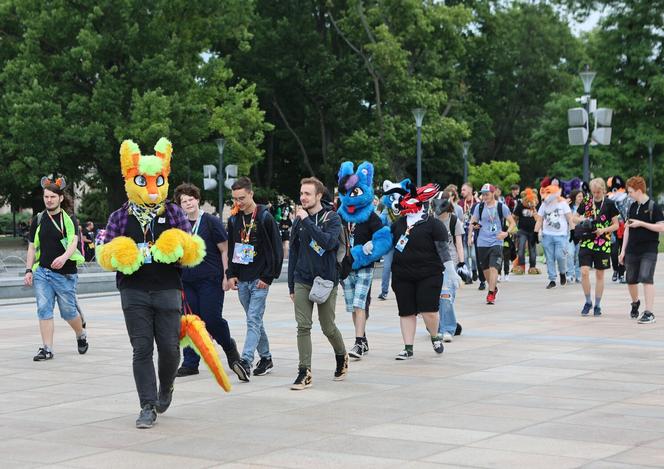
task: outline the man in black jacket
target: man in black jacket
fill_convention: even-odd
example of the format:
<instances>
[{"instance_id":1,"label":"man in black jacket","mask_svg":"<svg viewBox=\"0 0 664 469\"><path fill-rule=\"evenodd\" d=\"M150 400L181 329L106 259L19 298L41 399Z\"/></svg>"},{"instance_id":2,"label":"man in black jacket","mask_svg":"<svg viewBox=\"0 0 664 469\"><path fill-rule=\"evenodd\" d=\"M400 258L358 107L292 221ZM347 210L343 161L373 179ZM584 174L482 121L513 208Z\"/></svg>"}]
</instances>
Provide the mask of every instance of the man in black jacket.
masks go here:
<instances>
[{"instance_id":1,"label":"man in black jacket","mask_svg":"<svg viewBox=\"0 0 664 469\"><path fill-rule=\"evenodd\" d=\"M231 258L228 263L227 275L229 289L238 290L239 298L247 317L247 330L241 363L248 375L250 371L256 350L260 358L254 370L254 376L262 376L270 372L273 366L268 340L263 323L265 304L270 285L280 274L283 261L283 250L280 232L275 220L266 208L255 203L253 197L253 188L251 180L246 177L241 177L232 186L232 196L239 209L238 214L229 218L228 223L229 244L228 248Z\"/></svg>"},{"instance_id":2,"label":"man in black jacket","mask_svg":"<svg viewBox=\"0 0 664 469\"><path fill-rule=\"evenodd\" d=\"M338 284L337 253L342 226L340 218L331 208L325 207L320 203L326 189L320 180L312 177L301 180L300 200L302 205L297 211L291 235L289 256L288 283L290 296L294 304L297 327L297 341L299 357L298 376L290 389L301 390L312 386L311 361L312 350L311 335L313 303L309 296L316 276L333 282L334 286L326 301L318 304L318 313L321 329L333 347L336 359L336 368L333 380L340 381L346 377L348 366L348 358L342 336L335 323L335 308Z\"/></svg>"}]
</instances>

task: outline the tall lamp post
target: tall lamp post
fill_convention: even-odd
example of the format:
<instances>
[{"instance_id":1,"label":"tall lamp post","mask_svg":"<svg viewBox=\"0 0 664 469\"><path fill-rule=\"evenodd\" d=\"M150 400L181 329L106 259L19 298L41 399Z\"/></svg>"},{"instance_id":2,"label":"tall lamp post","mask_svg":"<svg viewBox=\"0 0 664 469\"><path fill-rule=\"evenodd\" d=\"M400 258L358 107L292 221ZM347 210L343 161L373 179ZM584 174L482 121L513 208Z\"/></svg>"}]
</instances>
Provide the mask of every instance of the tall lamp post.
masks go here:
<instances>
[{"instance_id":1,"label":"tall lamp post","mask_svg":"<svg viewBox=\"0 0 664 469\"><path fill-rule=\"evenodd\" d=\"M421 129L424 116L426 111L420 108L417 108L412 110L413 115L415 119L417 130L417 186L421 188L422 182L422 176L421 153Z\"/></svg>"},{"instance_id":2,"label":"tall lamp post","mask_svg":"<svg viewBox=\"0 0 664 469\"><path fill-rule=\"evenodd\" d=\"M590 113L591 91L592 83L597 73L589 70L589 65L585 65L584 71L579 74L582 81L585 95L585 109L588 114ZM583 164L583 180L588 183L590 178L589 161L589 153L590 139L587 139L584 145Z\"/></svg>"},{"instance_id":3,"label":"tall lamp post","mask_svg":"<svg viewBox=\"0 0 664 469\"><path fill-rule=\"evenodd\" d=\"M648 187L649 197L651 197L652 199L653 193L653 154L654 144L653 140L648 142L649 162L649 178Z\"/></svg>"},{"instance_id":4,"label":"tall lamp post","mask_svg":"<svg viewBox=\"0 0 664 469\"><path fill-rule=\"evenodd\" d=\"M219 154L219 163L217 175L218 181L218 208L219 216L223 221L223 190L224 186L223 171L223 155L225 144L225 138L219 138L214 141L216 142Z\"/></svg>"},{"instance_id":5,"label":"tall lamp post","mask_svg":"<svg viewBox=\"0 0 664 469\"><path fill-rule=\"evenodd\" d=\"M469 141L465 141L464 143L463 141L463 157L464 161L463 176L463 183L465 184L468 180L468 152L470 147L470 143Z\"/></svg>"}]
</instances>

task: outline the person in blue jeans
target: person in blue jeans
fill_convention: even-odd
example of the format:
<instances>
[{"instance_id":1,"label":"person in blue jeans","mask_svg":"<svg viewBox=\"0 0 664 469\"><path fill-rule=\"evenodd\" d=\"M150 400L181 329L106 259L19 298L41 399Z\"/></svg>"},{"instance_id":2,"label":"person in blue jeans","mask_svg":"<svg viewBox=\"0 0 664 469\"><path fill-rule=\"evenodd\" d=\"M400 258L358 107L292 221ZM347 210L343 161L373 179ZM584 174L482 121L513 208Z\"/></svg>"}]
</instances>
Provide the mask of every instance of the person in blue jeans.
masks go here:
<instances>
[{"instance_id":1,"label":"person in blue jeans","mask_svg":"<svg viewBox=\"0 0 664 469\"><path fill-rule=\"evenodd\" d=\"M223 318L224 287L226 283L225 272L227 265L228 236L220 219L200 209L201 192L199 188L189 183L183 183L175 189L174 200L184 210L191 225L192 233L196 234L204 240L206 247L206 254L202 262L194 268L186 269L182 272L182 282L186 301L194 312L205 322L205 327L215 341L221 345L227 357L229 366L242 381L248 381L248 375L240 363L240 356L235 342L231 335L227 321ZM192 348L186 347L183 351L183 360L176 376L181 377L199 374L200 357Z\"/></svg>"},{"instance_id":2,"label":"person in blue jeans","mask_svg":"<svg viewBox=\"0 0 664 469\"><path fill-rule=\"evenodd\" d=\"M579 259L579 251L580 245L579 240L574 238L574 230L570 228L570 234L567 261L567 280L571 282L581 283L581 275ZM572 213L573 214L577 212L578 208L583 202L584 195L581 190L575 190L570 193L570 199L571 201L569 205Z\"/></svg>"},{"instance_id":3,"label":"person in blue jeans","mask_svg":"<svg viewBox=\"0 0 664 469\"><path fill-rule=\"evenodd\" d=\"M545 288L550 289L556 287L556 280L559 275L561 285L566 285L567 260L569 241L569 230L573 225L571 211L567 201L562 198L559 186L553 184L541 189L542 203L538 211L538 219L534 230L542 233L542 244L545 255L549 282ZM556 264L558 268L558 276L556 270Z\"/></svg>"},{"instance_id":4,"label":"person in blue jeans","mask_svg":"<svg viewBox=\"0 0 664 469\"><path fill-rule=\"evenodd\" d=\"M263 319L270 283L280 276L283 260L283 248L279 227L267 208L255 203L252 182L248 177L241 177L232 185L232 197L239 210L237 214L229 218L228 223L229 242L228 251L231 258L228 263L227 274L229 288L238 291L240 301L245 311L247 320L247 332L240 364L249 375L257 351L260 358L254 369L254 376L264 376L272 370L273 363Z\"/></svg>"}]
</instances>

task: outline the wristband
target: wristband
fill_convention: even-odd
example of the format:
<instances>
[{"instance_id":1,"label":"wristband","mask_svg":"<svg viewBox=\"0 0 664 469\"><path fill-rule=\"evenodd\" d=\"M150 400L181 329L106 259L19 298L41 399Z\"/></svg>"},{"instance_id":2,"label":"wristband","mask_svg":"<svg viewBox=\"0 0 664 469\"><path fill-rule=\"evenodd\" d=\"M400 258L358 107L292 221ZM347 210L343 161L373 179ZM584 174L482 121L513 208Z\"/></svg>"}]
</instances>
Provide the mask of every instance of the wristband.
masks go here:
<instances>
[{"instance_id":1,"label":"wristband","mask_svg":"<svg viewBox=\"0 0 664 469\"><path fill-rule=\"evenodd\" d=\"M25 274L31 273L31 274L33 273L32 269L26 269L25 272Z\"/></svg>"}]
</instances>

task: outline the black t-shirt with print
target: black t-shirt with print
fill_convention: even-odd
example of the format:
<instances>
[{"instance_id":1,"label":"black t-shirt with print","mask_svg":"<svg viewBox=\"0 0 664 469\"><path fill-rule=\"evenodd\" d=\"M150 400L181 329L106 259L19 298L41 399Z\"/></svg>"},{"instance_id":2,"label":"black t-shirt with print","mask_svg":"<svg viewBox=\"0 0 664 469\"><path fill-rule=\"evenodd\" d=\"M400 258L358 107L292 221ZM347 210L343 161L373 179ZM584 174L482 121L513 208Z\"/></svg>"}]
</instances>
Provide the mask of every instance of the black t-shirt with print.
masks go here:
<instances>
[{"instance_id":1,"label":"black t-shirt with print","mask_svg":"<svg viewBox=\"0 0 664 469\"><path fill-rule=\"evenodd\" d=\"M643 227L633 228L630 227L628 243L626 249L626 254L633 254L637 255L645 253L658 253L659 233L647 229ZM644 205L637 202L631 204L628 219L635 220L639 220L648 223L658 223L664 221L664 215L660 206L655 202L651 214L650 207L650 198Z\"/></svg>"},{"instance_id":2,"label":"black t-shirt with print","mask_svg":"<svg viewBox=\"0 0 664 469\"><path fill-rule=\"evenodd\" d=\"M582 202L577 209L578 214L595 220L595 227L596 229L609 227L612 223L612 219L620 214L614 202L606 196L602 201L598 202L591 198ZM611 248L611 233L607 233L601 236L595 236L589 239L583 239L580 243L580 247L589 249L595 251L610 252Z\"/></svg>"},{"instance_id":3,"label":"black t-shirt with print","mask_svg":"<svg viewBox=\"0 0 664 469\"><path fill-rule=\"evenodd\" d=\"M435 242L442 242L445 247L448 243L447 230L441 221L434 217L430 216L425 220L419 222L412 226L408 236L408 241L402 253L395 247L392 268L393 276L399 278L420 279L436 275L442 275L444 267L438 254ZM399 241L400 237L407 232L407 217L403 216L391 226L394 246Z\"/></svg>"},{"instance_id":4,"label":"black t-shirt with print","mask_svg":"<svg viewBox=\"0 0 664 469\"><path fill-rule=\"evenodd\" d=\"M77 270L76 263L70 259L66 261L63 267L58 270L51 268L51 263L65 252L65 247L61 240L66 239L66 228L62 216L62 212L52 216L52 220L48 213L44 210L40 223L39 237L40 245L40 254L39 265L60 274L76 274ZM32 220L30 228L29 240L34 243L37 226L37 215ZM78 235L78 222L75 216L71 216L74 227L75 235Z\"/></svg>"},{"instance_id":5,"label":"black t-shirt with print","mask_svg":"<svg viewBox=\"0 0 664 469\"><path fill-rule=\"evenodd\" d=\"M383 225L378 215L374 212L372 212L369 218L365 222L357 224L349 223L342 220L343 227L346 231L348 241L351 247L356 246L363 245L372 239L374 233L381 229ZM366 266L371 268L374 264Z\"/></svg>"},{"instance_id":6,"label":"black t-shirt with print","mask_svg":"<svg viewBox=\"0 0 664 469\"><path fill-rule=\"evenodd\" d=\"M524 206L521 200L519 200L516 205L514 209L513 214L518 217L518 221L517 225L518 229L527 232L534 232L536 221L534 216L537 212L537 208L531 209Z\"/></svg>"}]
</instances>

